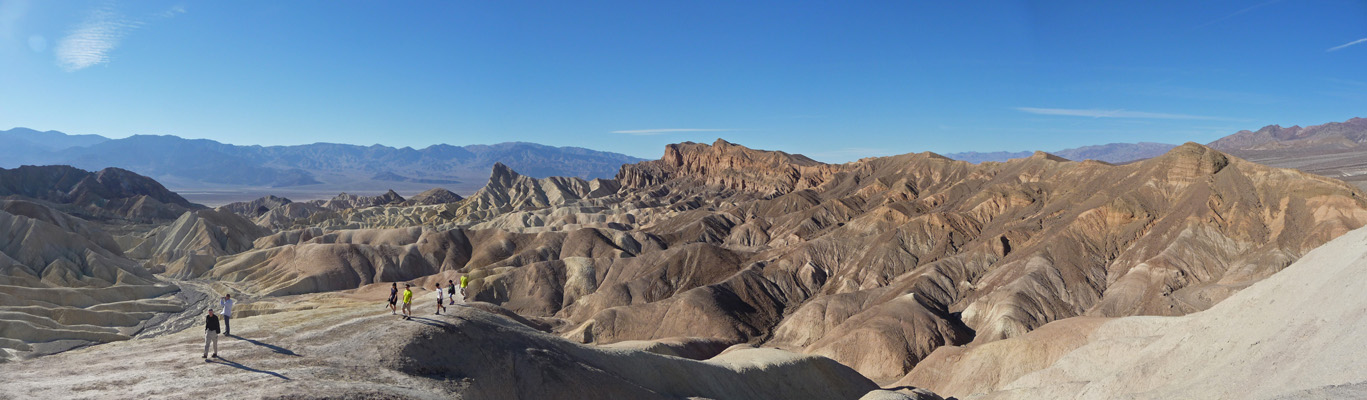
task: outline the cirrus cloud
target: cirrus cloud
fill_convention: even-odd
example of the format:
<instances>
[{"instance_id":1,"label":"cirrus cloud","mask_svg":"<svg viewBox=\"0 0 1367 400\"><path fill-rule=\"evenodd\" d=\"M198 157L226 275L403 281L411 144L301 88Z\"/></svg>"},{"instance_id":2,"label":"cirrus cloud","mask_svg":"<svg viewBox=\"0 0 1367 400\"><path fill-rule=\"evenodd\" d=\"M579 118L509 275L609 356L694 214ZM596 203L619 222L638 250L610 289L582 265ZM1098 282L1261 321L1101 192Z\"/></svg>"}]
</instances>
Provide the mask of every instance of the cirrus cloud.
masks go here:
<instances>
[{"instance_id":1,"label":"cirrus cloud","mask_svg":"<svg viewBox=\"0 0 1367 400\"><path fill-rule=\"evenodd\" d=\"M60 39L54 49L57 65L67 72L72 72L96 65L108 63L111 53L129 33L145 25L146 21L130 18L118 12L111 3L93 10L65 36ZM177 5L167 10L143 19L161 19L170 18L186 12L185 6Z\"/></svg>"},{"instance_id":2,"label":"cirrus cloud","mask_svg":"<svg viewBox=\"0 0 1367 400\"><path fill-rule=\"evenodd\" d=\"M1226 120L1226 118L1206 116L1136 111L1119 109L1113 110L1091 109L1038 108L1034 107L1015 107L1016 110L1028 113L1042 115L1074 116L1100 118L1158 119L1193 120Z\"/></svg>"},{"instance_id":3,"label":"cirrus cloud","mask_svg":"<svg viewBox=\"0 0 1367 400\"><path fill-rule=\"evenodd\" d=\"M55 49L58 66L67 71L72 72L92 66L108 62L110 53L129 32L142 25L140 22L127 19L109 6L92 10L87 17L68 34L59 41Z\"/></svg>"},{"instance_id":4,"label":"cirrus cloud","mask_svg":"<svg viewBox=\"0 0 1367 400\"><path fill-rule=\"evenodd\" d=\"M734 131L734 129L706 129L684 128L669 128L665 129L652 129L630 130L623 130L613 131L610 133L627 134L641 136L658 135L672 133L695 132L719 132Z\"/></svg>"},{"instance_id":5,"label":"cirrus cloud","mask_svg":"<svg viewBox=\"0 0 1367 400\"><path fill-rule=\"evenodd\" d=\"M1326 52L1332 52L1340 50L1348 47L1367 42L1367 38L1363 38L1357 40L1346 43L1342 45L1337 46L1327 49Z\"/></svg>"}]
</instances>

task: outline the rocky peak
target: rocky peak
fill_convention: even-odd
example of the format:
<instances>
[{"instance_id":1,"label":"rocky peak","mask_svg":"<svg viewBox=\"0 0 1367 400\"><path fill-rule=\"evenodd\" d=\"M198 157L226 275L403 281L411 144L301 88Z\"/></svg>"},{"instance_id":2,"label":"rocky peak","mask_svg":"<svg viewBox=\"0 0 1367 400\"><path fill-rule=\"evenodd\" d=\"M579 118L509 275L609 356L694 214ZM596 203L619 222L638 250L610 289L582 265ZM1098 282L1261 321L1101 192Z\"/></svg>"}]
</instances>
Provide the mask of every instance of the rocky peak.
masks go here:
<instances>
[{"instance_id":1,"label":"rocky peak","mask_svg":"<svg viewBox=\"0 0 1367 400\"><path fill-rule=\"evenodd\" d=\"M168 190L153 179L123 169L109 168L96 172L90 172L68 166L24 166L13 169L0 169L0 196L14 195L54 203L64 211L83 217L107 218L112 216L133 220L173 219L188 209L203 208Z\"/></svg>"},{"instance_id":2,"label":"rocky peak","mask_svg":"<svg viewBox=\"0 0 1367 400\"><path fill-rule=\"evenodd\" d=\"M361 196L350 194L344 192L330 200L319 204L315 200L314 204L330 209L339 210L354 208L363 208L384 205L403 203L406 200L391 189L379 196Z\"/></svg>"},{"instance_id":3,"label":"rocky peak","mask_svg":"<svg viewBox=\"0 0 1367 400\"><path fill-rule=\"evenodd\" d=\"M1192 142L1188 142L1173 149L1161 156L1145 161L1159 167L1169 169L1170 178L1175 178L1189 180L1204 176L1212 175L1220 171L1230 164L1230 159L1225 154L1206 146Z\"/></svg>"},{"instance_id":4,"label":"rocky peak","mask_svg":"<svg viewBox=\"0 0 1367 400\"><path fill-rule=\"evenodd\" d=\"M415 205L431 205L451 203L457 202L463 200L462 196L443 188L433 188L414 196L407 201Z\"/></svg>"},{"instance_id":5,"label":"rocky peak","mask_svg":"<svg viewBox=\"0 0 1367 400\"><path fill-rule=\"evenodd\" d=\"M382 201L386 204L390 203L401 202L405 200L405 199L393 190L389 189L386 193L380 196L377 200Z\"/></svg>"},{"instance_id":6,"label":"rocky peak","mask_svg":"<svg viewBox=\"0 0 1367 400\"><path fill-rule=\"evenodd\" d=\"M802 155L775 151L755 150L719 139L711 145L688 142L667 145L663 157L659 160L624 166L618 176L624 187L642 187L660 183L675 178L700 180L707 185L743 192L749 192L767 196L778 195L799 189L816 186L835 170L834 166L818 162Z\"/></svg>"},{"instance_id":7,"label":"rocky peak","mask_svg":"<svg viewBox=\"0 0 1367 400\"><path fill-rule=\"evenodd\" d=\"M1036 151L1027 159L1036 160L1045 160L1057 162L1068 162L1072 160L1042 151Z\"/></svg>"},{"instance_id":8,"label":"rocky peak","mask_svg":"<svg viewBox=\"0 0 1367 400\"><path fill-rule=\"evenodd\" d=\"M83 182L83 184L94 185L86 187L102 197L111 199L144 195L168 204L174 204L186 207L193 207L192 203L175 193L167 189L159 183L152 179L127 170L112 167L106 168L88 176L89 183ZM82 190L80 185L72 191Z\"/></svg>"},{"instance_id":9,"label":"rocky peak","mask_svg":"<svg viewBox=\"0 0 1367 400\"><path fill-rule=\"evenodd\" d=\"M506 165L500 162L496 162L492 168L489 181L485 186L502 187L510 187L516 179L521 176L521 175Z\"/></svg>"},{"instance_id":10,"label":"rocky peak","mask_svg":"<svg viewBox=\"0 0 1367 400\"><path fill-rule=\"evenodd\" d=\"M224 211L254 218L269 212L274 209L281 206L292 203L291 199L271 195L270 195L247 202L237 202L224 205L217 208L218 211Z\"/></svg>"}]
</instances>

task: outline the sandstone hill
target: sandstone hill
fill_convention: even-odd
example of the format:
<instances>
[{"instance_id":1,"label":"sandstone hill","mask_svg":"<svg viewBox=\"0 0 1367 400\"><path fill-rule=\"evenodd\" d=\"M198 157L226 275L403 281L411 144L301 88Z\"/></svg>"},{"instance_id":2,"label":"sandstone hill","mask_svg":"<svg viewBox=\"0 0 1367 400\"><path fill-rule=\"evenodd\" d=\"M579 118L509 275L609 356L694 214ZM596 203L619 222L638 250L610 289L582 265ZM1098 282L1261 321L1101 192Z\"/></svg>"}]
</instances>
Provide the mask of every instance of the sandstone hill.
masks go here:
<instances>
[{"instance_id":1,"label":"sandstone hill","mask_svg":"<svg viewBox=\"0 0 1367 400\"><path fill-rule=\"evenodd\" d=\"M1360 398L1367 394L1367 362L1362 353L1367 343L1367 315L1360 277L1366 266L1367 228L1351 232L1314 250L1283 271L1253 285L1205 311L1181 317L1071 318L1058 321L1019 337L967 348L941 348L898 384L922 384L943 395L971 399L1104 398L1238 398L1242 399L1303 398Z\"/></svg>"},{"instance_id":2,"label":"sandstone hill","mask_svg":"<svg viewBox=\"0 0 1367 400\"><path fill-rule=\"evenodd\" d=\"M93 220L118 220L143 223L175 219L187 210L203 208L168 190L155 180L119 168L107 168L94 173L67 166L23 166L15 169L0 169L0 196L44 202L69 213Z\"/></svg>"},{"instance_id":3,"label":"sandstone hill","mask_svg":"<svg viewBox=\"0 0 1367 400\"><path fill-rule=\"evenodd\" d=\"M119 247L111 236L90 223L36 203L0 199L0 361L53 353L87 345L128 339L149 326L160 313L181 312L182 303L167 296L180 290L177 286L162 282L137 263L124 257Z\"/></svg>"},{"instance_id":4,"label":"sandstone hill","mask_svg":"<svg viewBox=\"0 0 1367 400\"><path fill-rule=\"evenodd\" d=\"M554 205L560 206L572 203L609 204L620 202L615 195L620 188L616 180L555 177L537 179L520 174L500 163L496 163L485 186L466 199L438 187L405 200L391 191L381 196L358 196L344 193L331 200L305 203L285 203L264 209L253 204L265 202L267 198L245 203L235 203L219 208L254 218L258 225L280 229L296 229L304 227L317 227L329 229L379 229L424 226L443 228L473 226L493 222L493 226L503 226L493 220L516 213L546 211ZM521 227L578 219L569 217L552 221L542 219L512 224ZM596 211L591 207L582 209L576 215ZM242 211L254 208L261 213ZM591 200L601 197L611 197L601 201Z\"/></svg>"},{"instance_id":5,"label":"sandstone hill","mask_svg":"<svg viewBox=\"0 0 1367 400\"><path fill-rule=\"evenodd\" d=\"M310 293L443 273L469 273L474 279L470 299L497 303L525 316L545 320L562 336L596 344L684 337L757 344L828 356L882 382L900 378L939 346L986 343L1020 336L1053 321L1078 316L1181 315L1206 309L1253 282L1266 278L1324 242L1367 223L1367 206L1359 191L1343 183L1295 171L1264 167L1189 142L1153 159L1119 166L1096 162L1072 162L1043 153L1010 162L975 165L927 153L869 159L842 165L823 164L798 155L759 151L721 141L711 145L686 143L668 146L661 160L624 166L615 180L532 179L497 165L486 188L460 202L434 206L383 206L347 210L335 217L293 221L298 229L259 240L252 250L221 260L209 275L263 295Z\"/></svg>"},{"instance_id":6,"label":"sandstone hill","mask_svg":"<svg viewBox=\"0 0 1367 400\"><path fill-rule=\"evenodd\" d=\"M451 217L462 222L483 221L503 213L546 208L554 205L565 204L579 200L615 194L620 189L616 181L597 179L591 180L569 177L553 177L538 179L519 174L502 163L496 163L493 168L488 183L481 189L460 203L451 210Z\"/></svg>"},{"instance_id":7,"label":"sandstone hill","mask_svg":"<svg viewBox=\"0 0 1367 400\"><path fill-rule=\"evenodd\" d=\"M201 210L192 212L187 212L170 224L155 229L139 238L126 239L127 257L146 261L146 265L153 271L174 278L194 278L202 275L215 265L219 257L240 253L251 249L255 240L271 233L269 229L256 225L251 221L232 213L212 210Z\"/></svg>"},{"instance_id":8,"label":"sandstone hill","mask_svg":"<svg viewBox=\"0 0 1367 400\"><path fill-rule=\"evenodd\" d=\"M1060 161L1043 154L1010 163L976 166L928 154L888 157L839 166L825 165L779 153L757 152L720 141L712 146L689 144L672 146L661 161L625 166L620 176L625 201L642 205L637 221L660 218L636 229L662 240L660 259L592 260L593 277L576 278L573 268L531 263L545 272L472 268L513 300L515 293L547 293L540 287L562 281L563 294L541 302L542 315L568 319L579 339L600 342L680 336L707 336L742 342L756 342L830 356L878 379L900 376L937 346L1014 337L1051 321L1077 315L1177 315L1202 310L1243 286L1270 275L1315 246L1367 222L1360 194L1341 183L1244 162L1194 144L1183 145L1164 156L1125 166ZM689 260L675 268L672 259Z\"/></svg>"},{"instance_id":9,"label":"sandstone hill","mask_svg":"<svg viewBox=\"0 0 1367 400\"><path fill-rule=\"evenodd\" d=\"M415 195L404 202L404 205L435 205L459 202L464 199L460 195L443 188L433 188Z\"/></svg>"},{"instance_id":10,"label":"sandstone hill","mask_svg":"<svg viewBox=\"0 0 1367 400\"><path fill-rule=\"evenodd\" d=\"M250 219L259 226L275 229L293 229L302 226L327 226L333 228L348 226L353 228L382 226L387 227L414 226L430 222L431 218L402 219L386 224L374 224L374 214L362 210L374 207L390 206L394 209L417 206L439 206L460 202L464 199L457 194L442 188L434 188L418 194L410 199L405 199L392 190L378 196L364 196L342 193L329 200L294 202L286 198L267 196L252 201L231 203L218 207L217 210L236 214ZM430 210L445 210L445 207L424 207ZM359 220L370 220L362 224Z\"/></svg>"},{"instance_id":11,"label":"sandstone hill","mask_svg":"<svg viewBox=\"0 0 1367 400\"><path fill-rule=\"evenodd\" d=\"M250 201L230 203L216 208L219 211L234 213L249 218L256 218L271 211L276 208L293 203L290 199L271 195Z\"/></svg>"},{"instance_id":12,"label":"sandstone hill","mask_svg":"<svg viewBox=\"0 0 1367 400\"><path fill-rule=\"evenodd\" d=\"M356 208L363 208L383 205L398 204L402 203L406 200L391 189L385 193L377 196L360 196L346 193L342 193L332 199L325 201L315 201L311 203L320 207L333 210L344 210Z\"/></svg>"},{"instance_id":13,"label":"sandstone hill","mask_svg":"<svg viewBox=\"0 0 1367 400\"><path fill-rule=\"evenodd\" d=\"M536 362L624 396L749 398L766 385L704 389L624 372L654 361L601 361L597 352L646 349L715 363L741 348L759 346L743 358L768 360L762 367L735 360L714 376L726 383L733 372L764 371L794 376L827 370L812 382L846 381L841 397L931 396L909 390L876 392L868 382L891 384L904 379L954 393L987 393L1052 364L1121 317L1178 316L1201 312L1277 273L1323 243L1367 224L1367 202L1359 190L1338 180L1255 164L1191 142L1150 159L1121 165L1092 161L1076 162L1042 152L1008 162L973 164L929 153L873 158L833 166L796 154L756 150L720 141L668 145L662 159L622 166L614 179L533 178L496 163L484 188L464 199L433 192L431 205L389 193L375 197L345 195L315 204L271 198L186 214L145 234L94 240L135 277L126 283L151 287L180 286L183 309L204 292L231 292L249 300L243 316L279 326L298 326L304 337L296 339L266 329L253 339L302 354L344 352L383 362L370 371L337 357L277 362L265 351L238 370L310 377L287 387L309 393L334 377L368 376L349 388L381 396L491 396L469 380L498 380L454 365L422 340L484 329L507 333L526 328L548 332L507 338ZM360 338L389 324L371 318L390 282L409 282L427 288L463 275L472 279L465 296L482 310L518 321L515 329L463 309L456 319L382 338L380 349L363 350L323 338ZM120 398L148 393L197 394L153 380L122 393L109 382L89 386ZM1001 367L1008 370L979 381L912 371L923 364L946 370ZM1007 366L992 363L991 357L1018 348L1050 355ZM580 390L555 378L533 374L511 384ZM169 333L195 323L190 309L162 324ZM74 380L63 384L23 386L54 395L70 394ZM1064 338L1040 347L1012 345L1036 337ZM768 366L772 360L805 360L797 370ZM384 381L417 390L401 393L378 388ZM114 344L136 350L154 338ZM652 368L710 374L683 367L652 364ZM369 299L368 309L347 302L348 296ZM181 332L180 346L193 346L194 334ZM845 375L823 360L833 360L857 375ZM84 356L70 355L55 364L80 363ZM60 232L94 232L71 223ZM987 360L961 367L951 363L958 359ZM385 349L389 345L422 349L416 353ZM328 329L329 325L363 327L360 331ZM56 249L85 249L76 241ZM139 262L161 274L151 277Z\"/></svg>"}]
</instances>

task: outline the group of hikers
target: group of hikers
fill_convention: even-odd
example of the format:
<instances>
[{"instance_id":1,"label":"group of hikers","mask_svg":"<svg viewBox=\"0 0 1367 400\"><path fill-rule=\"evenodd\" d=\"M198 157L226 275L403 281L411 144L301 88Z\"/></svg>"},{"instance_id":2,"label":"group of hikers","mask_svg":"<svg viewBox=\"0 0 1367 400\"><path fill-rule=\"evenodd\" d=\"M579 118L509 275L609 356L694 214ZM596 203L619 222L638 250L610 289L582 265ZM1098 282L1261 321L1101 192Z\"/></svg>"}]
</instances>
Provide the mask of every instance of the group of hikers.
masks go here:
<instances>
[{"instance_id":1,"label":"group of hikers","mask_svg":"<svg viewBox=\"0 0 1367 400\"><path fill-rule=\"evenodd\" d=\"M205 345L202 358L218 358L218 337L220 333L220 319L222 323L222 335L230 335L230 321L235 303L230 294L221 297L217 314L214 307L210 307L205 319ZM455 280L449 280L445 290L440 283L434 284L437 300L437 315L446 310L446 305L454 305L457 294L463 299L465 295L465 289L468 285L468 277L463 275L460 279L458 288ZM401 298L396 282L392 285L387 307L391 309L391 314L397 314L400 309L398 302L402 300L402 318L406 320L411 319L412 313L411 306L413 302L413 285L406 283ZM209 353L211 346L214 353Z\"/></svg>"},{"instance_id":2,"label":"group of hikers","mask_svg":"<svg viewBox=\"0 0 1367 400\"><path fill-rule=\"evenodd\" d=\"M444 290L439 282L434 285L436 297L436 315L440 315L442 311L447 310L446 305L454 305L457 294L463 299L465 295L465 289L468 285L468 277L463 275L460 277L459 290L454 280L448 280L447 286ZM405 320L411 319L412 313L411 306L413 302L413 284L406 284L401 297L396 283L393 283L388 301L387 307L391 309L391 314L396 314L401 311ZM402 306L398 305L402 299Z\"/></svg>"}]
</instances>

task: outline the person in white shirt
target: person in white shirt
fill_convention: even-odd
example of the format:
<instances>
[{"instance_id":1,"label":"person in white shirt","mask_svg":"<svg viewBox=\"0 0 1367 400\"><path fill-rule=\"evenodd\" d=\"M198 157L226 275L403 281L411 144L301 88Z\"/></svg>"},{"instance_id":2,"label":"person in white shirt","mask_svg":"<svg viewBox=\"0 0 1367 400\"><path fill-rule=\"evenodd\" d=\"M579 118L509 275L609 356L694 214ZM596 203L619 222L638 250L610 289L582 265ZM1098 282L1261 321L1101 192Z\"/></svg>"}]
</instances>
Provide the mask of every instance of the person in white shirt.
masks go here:
<instances>
[{"instance_id":1,"label":"person in white shirt","mask_svg":"<svg viewBox=\"0 0 1367 400\"><path fill-rule=\"evenodd\" d=\"M444 293L439 283L435 285L436 290L437 302L437 310L436 315L440 315L440 312L446 309L446 307L444 304Z\"/></svg>"},{"instance_id":2,"label":"person in white shirt","mask_svg":"<svg viewBox=\"0 0 1367 400\"><path fill-rule=\"evenodd\" d=\"M220 314L224 324L223 334L226 336L230 335L231 328L230 327L230 323L233 307L235 305L235 301L231 298L231 294L227 294L220 300L220 305L222 310Z\"/></svg>"}]
</instances>

